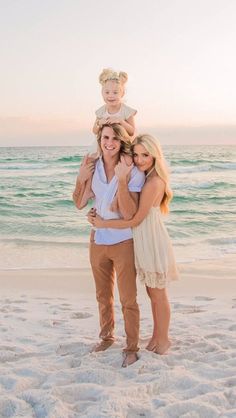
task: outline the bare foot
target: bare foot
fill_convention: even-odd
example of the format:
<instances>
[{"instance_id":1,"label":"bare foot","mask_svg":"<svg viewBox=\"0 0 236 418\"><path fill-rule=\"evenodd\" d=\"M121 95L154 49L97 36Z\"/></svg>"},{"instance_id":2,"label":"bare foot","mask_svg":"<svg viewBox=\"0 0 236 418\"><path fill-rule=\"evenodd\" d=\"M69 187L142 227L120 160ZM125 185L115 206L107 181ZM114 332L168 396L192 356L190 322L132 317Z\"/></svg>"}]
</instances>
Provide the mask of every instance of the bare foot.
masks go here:
<instances>
[{"instance_id":1,"label":"bare foot","mask_svg":"<svg viewBox=\"0 0 236 418\"><path fill-rule=\"evenodd\" d=\"M107 341L103 340L97 344L93 347L92 352L98 352L107 350L114 342L113 340L109 340Z\"/></svg>"},{"instance_id":2,"label":"bare foot","mask_svg":"<svg viewBox=\"0 0 236 418\"><path fill-rule=\"evenodd\" d=\"M157 344L157 339L153 337L152 337L149 342L147 346L146 347L147 350L150 351L155 351L156 348L158 343Z\"/></svg>"},{"instance_id":3,"label":"bare foot","mask_svg":"<svg viewBox=\"0 0 236 418\"><path fill-rule=\"evenodd\" d=\"M125 368L131 365L138 360L138 358L137 353L124 353L124 359L122 365L123 368Z\"/></svg>"},{"instance_id":4,"label":"bare foot","mask_svg":"<svg viewBox=\"0 0 236 418\"><path fill-rule=\"evenodd\" d=\"M152 350L157 354L161 355L165 354L171 345L171 343L168 339L167 343L163 344L157 344L155 348L155 350Z\"/></svg>"}]
</instances>

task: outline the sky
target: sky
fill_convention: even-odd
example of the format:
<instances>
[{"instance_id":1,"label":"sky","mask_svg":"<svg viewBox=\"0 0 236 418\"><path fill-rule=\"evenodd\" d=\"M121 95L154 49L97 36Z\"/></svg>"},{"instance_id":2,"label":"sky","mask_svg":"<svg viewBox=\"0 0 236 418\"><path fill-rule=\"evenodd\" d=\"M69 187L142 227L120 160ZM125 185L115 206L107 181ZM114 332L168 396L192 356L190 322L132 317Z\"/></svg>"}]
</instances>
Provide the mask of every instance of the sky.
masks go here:
<instances>
[{"instance_id":1,"label":"sky","mask_svg":"<svg viewBox=\"0 0 236 418\"><path fill-rule=\"evenodd\" d=\"M118 71L128 72L129 79L126 88L125 103L137 109L136 124L138 133L147 132L157 135L163 143L177 144L186 143L215 143L236 144L236 89L235 85L236 63L235 45L236 41L236 0L148 0L144 1L124 0L115 1L101 0L0 0L0 36L1 54L0 77L0 146L57 145L85 145L93 141L92 127L95 117L95 110L103 104L98 77L103 68L110 67Z\"/></svg>"}]
</instances>

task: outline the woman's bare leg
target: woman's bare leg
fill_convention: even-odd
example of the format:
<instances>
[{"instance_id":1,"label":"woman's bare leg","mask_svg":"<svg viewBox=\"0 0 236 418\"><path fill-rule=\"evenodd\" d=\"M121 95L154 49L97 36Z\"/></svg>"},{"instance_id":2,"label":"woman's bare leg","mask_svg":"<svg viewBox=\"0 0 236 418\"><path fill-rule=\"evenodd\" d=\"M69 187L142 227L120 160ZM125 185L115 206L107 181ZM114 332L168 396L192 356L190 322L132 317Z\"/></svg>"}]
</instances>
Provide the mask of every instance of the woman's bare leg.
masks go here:
<instances>
[{"instance_id":1,"label":"woman's bare leg","mask_svg":"<svg viewBox=\"0 0 236 418\"><path fill-rule=\"evenodd\" d=\"M146 347L147 350L152 351L154 350L156 346L157 334L156 321L154 321L155 313L154 308L154 304L152 302L149 290L150 288L146 286L146 291L150 299L152 312L153 320L153 333L151 339L149 341L148 345Z\"/></svg>"},{"instance_id":2,"label":"woman's bare leg","mask_svg":"<svg viewBox=\"0 0 236 418\"><path fill-rule=\"evenodd\" d=\"M166 289L151 288L147 287L147 292L151 300L152 313L153 317L153 334L151 340L146 348L159 354L163 354L167 351L170 346L170 342L168 336L169 327L170 319L170 307Z\"/></svg>"}]
</instances>

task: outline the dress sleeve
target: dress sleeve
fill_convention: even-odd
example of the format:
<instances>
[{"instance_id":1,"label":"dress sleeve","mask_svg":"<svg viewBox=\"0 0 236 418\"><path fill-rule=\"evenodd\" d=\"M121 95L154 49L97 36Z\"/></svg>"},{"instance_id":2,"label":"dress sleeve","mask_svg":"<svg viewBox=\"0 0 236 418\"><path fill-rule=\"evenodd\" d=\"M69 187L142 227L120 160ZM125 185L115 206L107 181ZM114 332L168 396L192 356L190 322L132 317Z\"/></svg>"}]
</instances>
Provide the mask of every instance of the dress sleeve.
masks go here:
<instances>
[{"instance_id":1,"label":"dress sleeve","mask_svg":"<svg viewBox=\"0 0 236 418\"><path fill-rule=\"evenodd\" d=\"M103 118L103 116L105 112L105 106L103 106L101 107L95 111L96 117L99 119Z\"/></svg>"},{"instance_id":2,"label":"dress sleeve","mask_svg":"<svg viewBox=\"0 0 236 418\"><path fill-rule=\"evenodd\" d=\"M126 120L130 117L136 115L137 112L138 111L126 105L123 105L124 117L125 121Z\"/></svg>"}]
</instances>

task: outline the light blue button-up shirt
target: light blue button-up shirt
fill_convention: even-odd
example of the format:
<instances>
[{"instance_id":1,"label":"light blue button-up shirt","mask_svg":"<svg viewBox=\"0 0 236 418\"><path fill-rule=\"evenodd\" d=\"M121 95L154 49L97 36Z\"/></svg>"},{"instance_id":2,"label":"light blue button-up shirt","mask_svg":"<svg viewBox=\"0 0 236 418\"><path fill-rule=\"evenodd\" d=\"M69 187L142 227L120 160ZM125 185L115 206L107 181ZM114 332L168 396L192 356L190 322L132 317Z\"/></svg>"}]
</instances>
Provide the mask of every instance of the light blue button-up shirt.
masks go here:
<instances>
[{"instance_id":1,"label":"light blue button-up shirt","mask_svg":"<svg viewBox=\"0 0 236 418\"><path fill-rule=\"evenodd\" d=\"M96 164L92 182L92 189L95 195L95 207L99 215L104 219L120 219L121 215L118 213L110 210L110 206L114 198L118 188L118 180L116 174L108 184L102 158L100 158ZM95 244L112 245L126 240L132 238L132 233L131 228L120 229L108 228L98 228L95 232ZM138 170L137 167L133 167L128 185L129 192L140 192L145 181L144 173Z\"/></svg>"}]
</instances>

